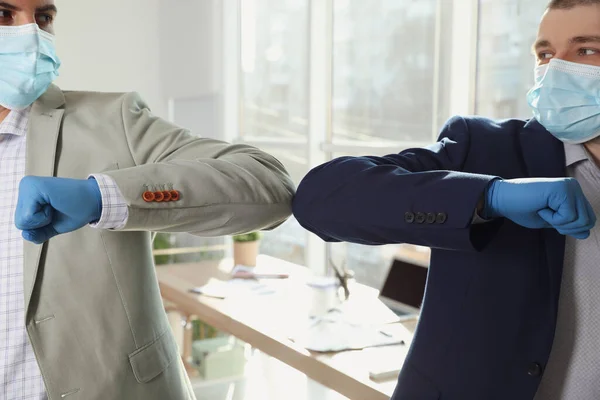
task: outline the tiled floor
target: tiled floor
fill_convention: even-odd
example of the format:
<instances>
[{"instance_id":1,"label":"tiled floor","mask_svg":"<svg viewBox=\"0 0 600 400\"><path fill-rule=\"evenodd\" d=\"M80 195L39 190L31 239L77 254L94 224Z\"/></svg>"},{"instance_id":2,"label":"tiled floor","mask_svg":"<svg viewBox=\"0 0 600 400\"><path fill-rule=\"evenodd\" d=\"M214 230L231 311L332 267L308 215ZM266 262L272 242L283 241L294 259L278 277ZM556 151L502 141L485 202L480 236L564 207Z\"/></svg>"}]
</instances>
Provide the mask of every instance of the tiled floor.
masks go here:
<instances>
[{"instance_id":1,"label":"tiled floor","mask_svg":"<svg viewBox=\"0 0 600 400\"><path fill-rule=\"evenodd\" d=\"M197 400L322 400L349 400L345 397L340 395L309 379L305 375L290 367L255 350L246 367L246 376L237 380L206 384L201 382L193 382L195 389Z\"/></svg>"}]
</instances>

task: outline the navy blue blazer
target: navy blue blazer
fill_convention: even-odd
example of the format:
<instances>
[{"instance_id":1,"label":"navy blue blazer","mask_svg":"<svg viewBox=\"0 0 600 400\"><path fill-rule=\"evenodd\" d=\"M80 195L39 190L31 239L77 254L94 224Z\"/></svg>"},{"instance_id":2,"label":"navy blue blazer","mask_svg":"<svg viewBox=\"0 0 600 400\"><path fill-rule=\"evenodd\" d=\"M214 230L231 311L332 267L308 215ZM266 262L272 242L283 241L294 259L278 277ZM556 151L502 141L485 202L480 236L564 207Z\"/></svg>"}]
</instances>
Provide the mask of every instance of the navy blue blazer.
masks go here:
<instances>
[{"instance_id":1,"label":"navy blue blazer","mask_svg":"<svg viewBox=\"0 0 600 400\"><path fill-rule=\"evenodd\" d=\"M413 342L399 378L393 400L532 400L538 387L553 344L565 244L564 236L551 229L531 230L504 219L480 225L471 224L478 201L493 178L562 177L566 174L564 146L536 121L511 120L497 121L481 118L454 117L444 127L438 142L428 147L408 150L384 157L342 157L315 168L305 178L299 186L293 206L294 214L302 226L329 242L342 241L374 245L397 243L408 243L431 247L432 255L422 313Z\"/></svg>"}]
</instances>

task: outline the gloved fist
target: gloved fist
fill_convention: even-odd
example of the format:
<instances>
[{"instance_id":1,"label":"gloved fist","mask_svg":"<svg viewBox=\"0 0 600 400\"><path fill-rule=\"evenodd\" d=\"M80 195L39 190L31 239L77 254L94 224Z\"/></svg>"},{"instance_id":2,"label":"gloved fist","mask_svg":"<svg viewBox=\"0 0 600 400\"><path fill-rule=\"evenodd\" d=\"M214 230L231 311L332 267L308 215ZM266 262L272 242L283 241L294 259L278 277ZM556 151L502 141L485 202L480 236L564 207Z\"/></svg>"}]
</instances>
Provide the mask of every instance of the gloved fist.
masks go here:
<instances>
[{"instance_id":1,"label":"gloved fist","mask_svg":"<svg viewBox=\"0 0 600 400\"><path fill-rule=\"evenodd\" d=\"M532 179L497 180L491 183L486 192L485 199L484 218L491 218L505 217L522 226L534 229L553 228L563 235L569 235L579 239L587 239L596 221L596 217L578 182L571 178L538 178Z\"/></svg>"},{"instance_id":2,"label":"gloved fist","mask_svg":"<svg viewBox=\"0 0 600 400\"><path fill-rule=\"evenodd\" d=\"M38 177L28 176L23 178L20 184L15 220L16 227L21 230L24 239L37 244L42 244L54 236L74 231L92 222L100 219L102 208L102 203L100 189L95 179L82 180L48 177Z\"/></svg>"}]
</instances>

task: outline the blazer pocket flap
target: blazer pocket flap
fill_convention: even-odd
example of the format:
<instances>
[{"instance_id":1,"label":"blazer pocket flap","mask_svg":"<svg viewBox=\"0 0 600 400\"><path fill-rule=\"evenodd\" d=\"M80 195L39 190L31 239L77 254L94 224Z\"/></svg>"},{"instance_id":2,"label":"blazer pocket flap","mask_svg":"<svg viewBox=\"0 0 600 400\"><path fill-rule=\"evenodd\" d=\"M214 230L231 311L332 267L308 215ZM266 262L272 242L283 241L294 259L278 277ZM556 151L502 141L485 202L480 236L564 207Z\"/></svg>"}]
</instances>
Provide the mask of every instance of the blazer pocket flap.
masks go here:
<instances>
[{"instance_id":1,"label":"blazer pocket flap","mask_svg":"<svg viewBox=\"0 0 600 400\"><path fill-rule=\"evenodd\" d=\"M129 359L136 379L139 383L147 383L162 373L173 361L179 354L178 348L174 338L170 331L169 329L156 340L129 355Z\"/></svg>"}]
</instances>

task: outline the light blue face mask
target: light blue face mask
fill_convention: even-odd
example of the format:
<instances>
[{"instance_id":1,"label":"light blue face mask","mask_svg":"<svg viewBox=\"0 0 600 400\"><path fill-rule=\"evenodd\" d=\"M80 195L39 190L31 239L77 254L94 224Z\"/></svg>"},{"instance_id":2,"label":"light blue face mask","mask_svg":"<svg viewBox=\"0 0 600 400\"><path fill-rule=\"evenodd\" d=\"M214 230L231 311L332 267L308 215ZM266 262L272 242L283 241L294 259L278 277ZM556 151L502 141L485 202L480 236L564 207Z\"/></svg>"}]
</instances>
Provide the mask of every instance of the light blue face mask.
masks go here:
<instances>
[{"instance_id":1,"label":"light blue face mask","mask_svg":"<svg viewBox=\"0 0 600 400\"><path fill-rule=\"evenodd\" d=\"M558 59L553 59L546 65L538 66L535 71L536 83L527 95L527 101L533 111L534 117L551 133L562 142L578 144L586 142L600 136L600 67L570 62Z\"/></svg>"},{"instance_id":2,"label":"light blue face mask","mask_svg":"<svg viewBox=\"0 0 600 400\"><path fill-rule=\"evenodd\" d=\"M60 66L60 61L56 55L54 43L54 36L39 29L36 23L14 27L6 27L0 26L0 106L13 110L24 109L28 107L43 94L58 75L58 70Z\"/></svg>"}]
</instances>

